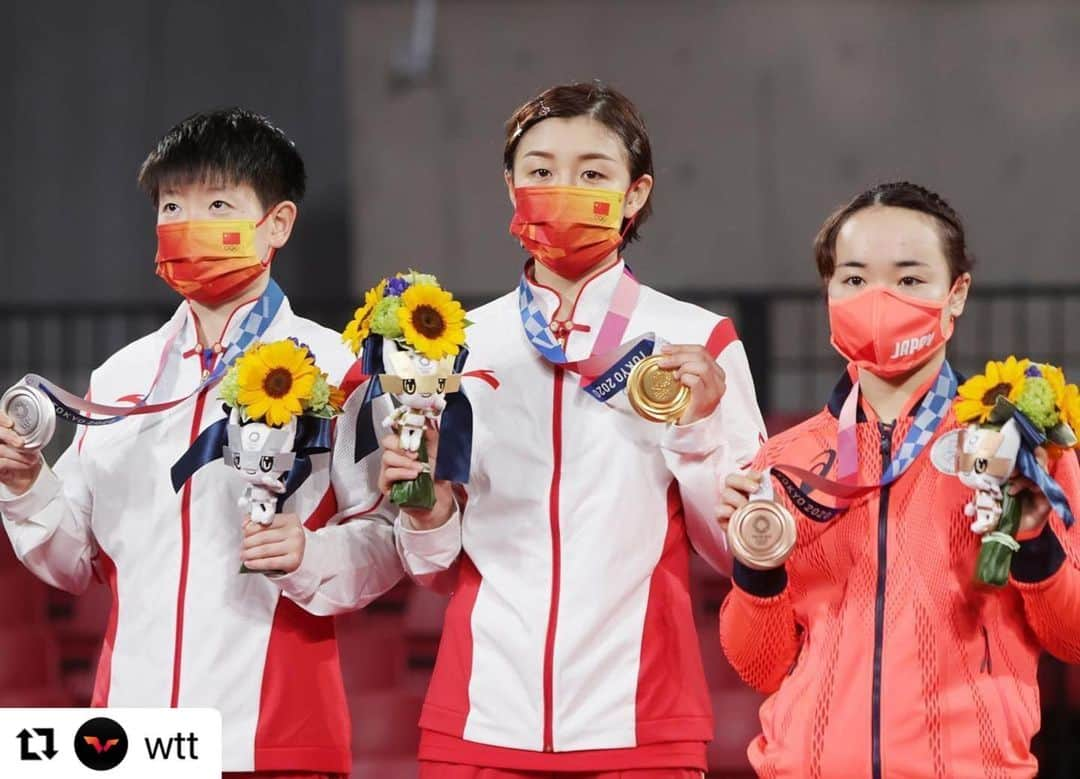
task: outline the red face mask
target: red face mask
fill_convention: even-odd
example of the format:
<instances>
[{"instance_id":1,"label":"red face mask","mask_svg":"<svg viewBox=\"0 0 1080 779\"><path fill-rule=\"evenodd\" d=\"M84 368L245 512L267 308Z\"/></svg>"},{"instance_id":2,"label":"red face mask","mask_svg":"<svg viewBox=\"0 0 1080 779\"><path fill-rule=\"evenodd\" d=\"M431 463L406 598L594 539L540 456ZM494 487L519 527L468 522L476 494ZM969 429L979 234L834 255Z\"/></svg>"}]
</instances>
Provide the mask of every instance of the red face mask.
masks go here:
<instances>
[{"instance_id":1,"label":"red face mask","mask_svg":"<svg viewBox=\"0 0 1080 779\"><path fill-rule=\"evenodd\" d=\"M267 217L257 223L247 220L202 220L161 224L157 226L158 248L156 257L157 273L171 287L183 297L208 306L215 306L234 298L255 281L270 264L275 250L270 250L266 259L262 260L256 255L254 231Z\"/></svg>"},{"instance_id":2,"label":"red face mask","mask_svg":"<svg viewBox=\"0 0 1080 779\"><path fill-rule=\"evenodd\" d=\"M624 194L617 191L593 188L536 186L515 188L515 212L510 225L510 232L519 239L531 256L564 279L578 280L621 246L626 231L620 232L623 216Z\"/></svg>"},{"instance_id":3,"label":"red face mask","mask_svg":"<svg viewBox=\"0 0 1080 779\"><path fill-rule=\"evenodd\" d=\"M886 287L874 287L845 300L829 300L829 312L832 346L854 365L882 378L896 377L912 371L929 361L947 343L953 332L952 321L942 330L942 312L948 301L948 296L943 301L930 301L902 294Z\"/></svg>"}]
</instances>

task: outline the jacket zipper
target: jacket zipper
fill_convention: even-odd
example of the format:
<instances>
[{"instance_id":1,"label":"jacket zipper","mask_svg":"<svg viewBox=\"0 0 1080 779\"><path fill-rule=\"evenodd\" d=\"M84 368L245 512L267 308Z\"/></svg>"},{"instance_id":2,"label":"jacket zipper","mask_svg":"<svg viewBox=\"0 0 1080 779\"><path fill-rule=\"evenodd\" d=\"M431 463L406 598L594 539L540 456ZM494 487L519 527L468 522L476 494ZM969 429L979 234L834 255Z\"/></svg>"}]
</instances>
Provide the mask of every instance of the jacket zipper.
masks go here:
<instances>
[{"instance_id":1,"label":"jacket zipper","mask_svg":"<svg viewBox=\"0 0 1080 779\"><path fill-rule=\"evenodd\" d=\"M555 366L554 373L552 437L553 455L553 468L549 496L549 510L552 553L552 579L550 607L545 646L543 675L544 719L543 748L545 752L553 752L553 657L560 591L561 567L560 496L560 484L562 449L562 404L564 368Z\"/></svg>"},{"instance_id":2,"label":"jacket zipper","mask_svg":"<svg viewBox=\"0 0 1080 779\"><path fill-rule=\"evenodd\" d=\"M890 485L886 485L880 492L879 501L877 544L877 581L876 588L872 696L872 741L871 754L873 779L881 779L881 683L887 561L888 512L890 492ZM886 473L891 461L892 437L894 424L879 423L879 432L881 437L880 450L882 458L882 473Z\"/></svg>"},{"instance_id":3,"label":"jacket zipper","mask_svg":"<svg viewBox=\"0 0 1080 779\"><path fill-rule=\"evenodd\" d=\"M180 678L181 671L186 591L190 554L191 510L191 479L182 487L181 504L181 557L178 587L172 686L170 700L170 707L177 708L179 704ZM209 388L199 393L196 399L189 438L189 446L193 445L199 434L207 395ZM206 354L200 356L200 361L205 375L212 365L208 367ZM217 358L210 356L210 362Z\"/></svg>"}]
</instances>

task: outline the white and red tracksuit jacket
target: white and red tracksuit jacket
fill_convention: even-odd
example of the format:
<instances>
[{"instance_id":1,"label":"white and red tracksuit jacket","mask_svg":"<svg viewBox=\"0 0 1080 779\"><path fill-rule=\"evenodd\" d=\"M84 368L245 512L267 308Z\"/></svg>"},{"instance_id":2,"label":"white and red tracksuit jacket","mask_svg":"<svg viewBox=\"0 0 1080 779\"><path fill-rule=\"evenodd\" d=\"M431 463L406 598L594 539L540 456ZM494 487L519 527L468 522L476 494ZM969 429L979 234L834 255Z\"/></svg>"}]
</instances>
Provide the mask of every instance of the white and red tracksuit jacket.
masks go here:
<instances>
[{"instance_id":1,"label":"white and red tracksuit jacket","mask_svg":"<svg viewBox=\"0 0 1080 779\"><path fill-rule=\"evenodd\" d=\"M224 770L303 770L347 773L351 769L350 724L331 615L359 608L393 586L403 576L390 523L369 514L376 491L378 457L354 465L351 445L340 447L342 455L313 454L312 473L284 505L307 525L305 554L299 570L279 578L240 573L241 515L236 503L245 483L217 460L201 468L178 494L170 484L170 468L203 430L225 416L216 385L165 413L130 418L113 425L83 428L52 470L46 467L29 492L16 498L0 492L2 522L21 561L47 583L75 593L85 591L93 574L108 582L114 598L92 700L95 706L216 708L223 716ZM199 385L211 358L200 354L191 308L184 302L167 325L117 352L91 375L90 398L105 403L132 401L148 390L171 333L180 328L150 402L187 396ZM308 344L332 382L339 381L354 359L338 334L293 314L286 300L261 340L294 337ZM222 341L227 345L250 306L235 311Z\"/></svg>"},{"instance_id":2,"label":"white and red tracksuit jacket","mask_svg":"<svg viewBox=\"0 0 1080 779\"><path fill-rule=\"evenodd\" d=\"M422 583L453 588L434 674L422 713L420 759L533 770L613 770L638 767L705 767L705 743L712 738L712 717L688 590L688 560L691 546L718 570L730 568L726 541L715 519L719 477L751 461L765 433L744 351L729 320L643 287L625 339L651 331L670 343L705 344L727 374L727 392L713 415L689 426L660 425L641 419L622 401L618 408L600 404L579 387L579 377L545 361L525 338L515 292L469 313L469 368L493 370L499 387L472 380L467 385L475 415L471 473L464 510L438 529L416 532L405 515L399 515L394 533L408 573ZM565 350L571 362L588 357L623 269L622 262L587 283L576 302ZM549 321L559 306L556 292L531 284Z\"/></svg>"}]
</instances>

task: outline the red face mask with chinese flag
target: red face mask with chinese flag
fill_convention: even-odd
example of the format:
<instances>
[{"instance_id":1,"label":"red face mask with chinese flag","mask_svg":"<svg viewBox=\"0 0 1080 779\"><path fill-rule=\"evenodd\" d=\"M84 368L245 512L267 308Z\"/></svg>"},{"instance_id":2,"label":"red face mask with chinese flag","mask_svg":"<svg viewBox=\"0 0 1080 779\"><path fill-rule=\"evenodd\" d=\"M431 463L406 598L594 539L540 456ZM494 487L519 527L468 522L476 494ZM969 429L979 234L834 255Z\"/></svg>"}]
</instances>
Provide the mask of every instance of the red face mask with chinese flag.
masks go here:
<instances>
[{"instance_id":1,"label":"red face mask with chinese flag","mask_svg":"<svg viewBox=\"0 0 1080 779\"><path fill-rule=\"evenodd\" d=\"M619 232L623 219L624 193L612 190L577 187L534 186L515 188L515 210L510 226L510 233L518 238L532 257L561 277L571 280L579 279L622 245L626 230Z\"/></svg>"},{"instance_id":2,"label":"red face mask with chinese flag","mask_svg":"<svg viewBox=\"0 0 1080 779\"><path fill-rule=\"evenodd\" d=\"M267 217L257 223L249 220L209 220L187 221L157 225L158 247L156 258L157 274L178 293L187 299L209 306L214 306L234 298L255 281L270 264L274 251L270 250L264 261L255 254L255 230Z\"/></svg>"}]
</instances>

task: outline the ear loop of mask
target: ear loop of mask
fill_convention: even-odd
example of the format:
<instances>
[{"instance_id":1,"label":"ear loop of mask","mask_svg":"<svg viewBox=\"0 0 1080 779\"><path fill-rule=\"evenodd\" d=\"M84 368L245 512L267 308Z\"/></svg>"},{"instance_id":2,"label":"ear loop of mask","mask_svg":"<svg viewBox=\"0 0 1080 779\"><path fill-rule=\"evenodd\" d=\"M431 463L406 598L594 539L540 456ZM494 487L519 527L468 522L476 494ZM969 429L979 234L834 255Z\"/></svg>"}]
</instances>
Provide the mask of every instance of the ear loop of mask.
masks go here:
<instances>
[{"instance_id":1,"label":"ear loop of mask","mask_svg":"<svg viewBox=\"0 0 1080 779\"><path fill-rule=\"evenodd\" d=\"M265 260L260 260L260 263L263 268L268 268L270 265L276 253L276 247L270 246ZM274 209L278 204L274 204L264 215L259 221L255 223L255 228L257 229L267 221Z\"/></svg>"},{"instance_id":2,"label":"ear loop of mask","mask_svg":"<svg viewBox=\"0 0 1080 779\"><path fill-rule=\"evenodd\" d=\"M620 232L620 241L619 248L620 256L626 241L626 237L634 224L638 215L641 211L640 207L632 216L626 218L626 224ZM642 177L639 177L630 184L624 196L624 204L628 201L631 190L640 182Z\"/></svg>"},{"instance_id":3,"label":"ear loop of mask","mask_svg":"<svg viewBox=\"0 0 1080 779\"><path fill-rule=\"evenodd\" d=\"M952 297L956 292L963 278L962 273L953 283L949 291L946 296L943 310L948 310L948 321L949 333L943 333L947 342L954 333L957 316L951 312L951 307Z\"/></svg>"}]
</instances>

